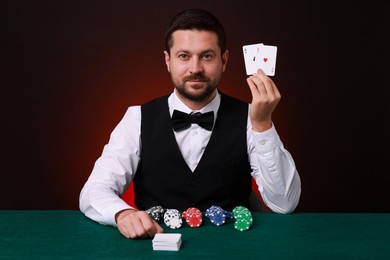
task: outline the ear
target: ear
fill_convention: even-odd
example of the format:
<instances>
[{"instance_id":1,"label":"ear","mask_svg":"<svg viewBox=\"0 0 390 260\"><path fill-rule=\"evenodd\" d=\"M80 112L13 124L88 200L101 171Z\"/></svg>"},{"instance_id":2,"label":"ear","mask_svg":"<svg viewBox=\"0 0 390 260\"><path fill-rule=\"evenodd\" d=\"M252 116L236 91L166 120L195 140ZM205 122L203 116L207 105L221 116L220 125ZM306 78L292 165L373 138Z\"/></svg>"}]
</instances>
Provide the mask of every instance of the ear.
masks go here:
<instances>
[{"instance_id":1,"label":"ear","mask_svg":"<svg viewBox=\"0 0 390 260\"><path fill-rule=\"evenodd\" d=\"M226 49L222 56L222 71L224 72L226 69L227 64L229 56L229 51L227 50Z\"/></svg>"},{"instance_id":2,"label":"ear","mask_svg":"<svg viewBox=\"0 0 390 260\"><path fill-rule=\"evenodd\" d=\"M168 72L170 72L170 56L169 54L165 49L164 53L165 59L165 63L167 67Z\"/></svg>"}]
</instances>

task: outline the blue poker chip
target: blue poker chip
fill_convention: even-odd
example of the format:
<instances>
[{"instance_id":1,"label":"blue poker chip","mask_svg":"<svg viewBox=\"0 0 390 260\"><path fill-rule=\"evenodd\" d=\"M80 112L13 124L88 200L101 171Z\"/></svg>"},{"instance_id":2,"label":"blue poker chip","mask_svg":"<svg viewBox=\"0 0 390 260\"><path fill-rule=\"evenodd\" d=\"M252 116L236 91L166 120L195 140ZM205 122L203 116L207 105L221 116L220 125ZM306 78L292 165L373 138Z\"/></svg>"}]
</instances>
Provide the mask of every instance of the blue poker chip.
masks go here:
<instances>
[{"instance_id":1,"label":"blue poker chip","mask_svg":"<svg viewBox=\"0 0 390 260\"><path fill-rule=\"evenodd\" d=\"M217 226L223 225L224 224L226 220L224 215L222 214L215 214L209 217L211 222L212 223Z\"/></svg>"},{"instance_id":2,"label":"blue poker chip","mask_svg":"<svg viewBox=\"0 0 390 260\"><path fill-rule=\"evenodd\" d=\"M224 210L219 206L214 205L212 206L206 210L205 216L209 218L211 223L217 226L219 226L224 224L226 220L226 215Z\"/></svg>"},{"instance_id":3,"label":"blue poker chip","mask_svg":"<svg viewBox=\"0 0 390 260\"><path fill-rule=\"evenodd\" d=\"M224 211L225 217L230 218L234 218L234 216L233 212L227 211L226 210Z\"/></svg>"}]
</instances>

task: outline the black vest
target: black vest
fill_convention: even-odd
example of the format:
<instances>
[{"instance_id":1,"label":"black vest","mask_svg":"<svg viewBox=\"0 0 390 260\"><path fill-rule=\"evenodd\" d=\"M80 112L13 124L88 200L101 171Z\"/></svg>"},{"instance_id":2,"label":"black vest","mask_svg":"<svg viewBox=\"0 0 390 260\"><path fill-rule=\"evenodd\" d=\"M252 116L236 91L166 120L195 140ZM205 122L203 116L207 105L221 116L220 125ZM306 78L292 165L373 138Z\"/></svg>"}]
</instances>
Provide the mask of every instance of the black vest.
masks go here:
<instances>
[{"instance_id":1,"label":"black vest","mask_svg":"<svg viewBox=\"0 0 390 260\"><path fill-rule=\"evenodd\" d=\"M181 210L185 210L190 207L196 207L203 211L213 205L217 205L229 211L237 205L249 207L248 199L251 189L251 170L247 150L247 136L246 132L248 111L248 104L221 93L221 103L211 138L197 167L193 173L182 156L174 135L167 101L168 96L161 97L141 105L142 120L141 125L141 160L134 179L135 206L142 211L154 206Z\"/></svg>"}]
</instances>

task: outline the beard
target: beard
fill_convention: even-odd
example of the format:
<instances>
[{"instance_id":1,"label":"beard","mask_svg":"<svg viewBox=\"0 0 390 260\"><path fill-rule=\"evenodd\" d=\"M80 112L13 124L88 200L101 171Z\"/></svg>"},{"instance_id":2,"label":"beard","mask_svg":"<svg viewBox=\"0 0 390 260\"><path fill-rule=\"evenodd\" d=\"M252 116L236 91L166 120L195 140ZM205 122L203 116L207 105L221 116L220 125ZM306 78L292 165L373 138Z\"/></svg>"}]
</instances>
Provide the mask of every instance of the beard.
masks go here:
<instances>
[{"instance_id":1,"label":"beard","mask_svg":"<svg viewBox=\"0 0 390 260\"><path fill-rule=\"evenodd\" d=\"M181 83L179 79L172 78L172 81L176 89L180 95L189 100L197 102L201 102L206 100L210 97L217 87L220 81L221 76L220 75L214 79L211 79L204 76L203 73L199 73L183 78ZM190 87L187 83L187 81L199 81L199 84L192 84ZM200 91L192 91L194 90L202 90Z\"/></svg>"}]
</instances>

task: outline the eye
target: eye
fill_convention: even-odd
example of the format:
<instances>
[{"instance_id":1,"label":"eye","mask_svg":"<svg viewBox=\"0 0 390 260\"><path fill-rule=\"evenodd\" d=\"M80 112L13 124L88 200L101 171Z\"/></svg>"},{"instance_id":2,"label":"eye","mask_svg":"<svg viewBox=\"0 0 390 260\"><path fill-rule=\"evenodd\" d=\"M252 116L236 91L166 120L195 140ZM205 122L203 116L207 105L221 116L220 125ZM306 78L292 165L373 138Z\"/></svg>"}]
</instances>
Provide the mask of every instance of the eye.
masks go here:
<instances>
[{"instance_id":1,"label":"eye","mask_svg":"<svg viewBox=\"0 0 390 260\"><path fill-rule=\"evenodd\" d=\"M186 54L183 53L178 55L179 59L184 60L186 60L190 57Z\"/></svg>"},{"instance_id":2,"label":"eye","mask_svg":"<svg viewBox=\"0 0 390 260\"><path fill-rule=\"evenodd\" d=\"M211 53L207 53L203 55L203 59L206 60L210 60L214 57L213 56Z\"/></svg>"}]
</instances>

